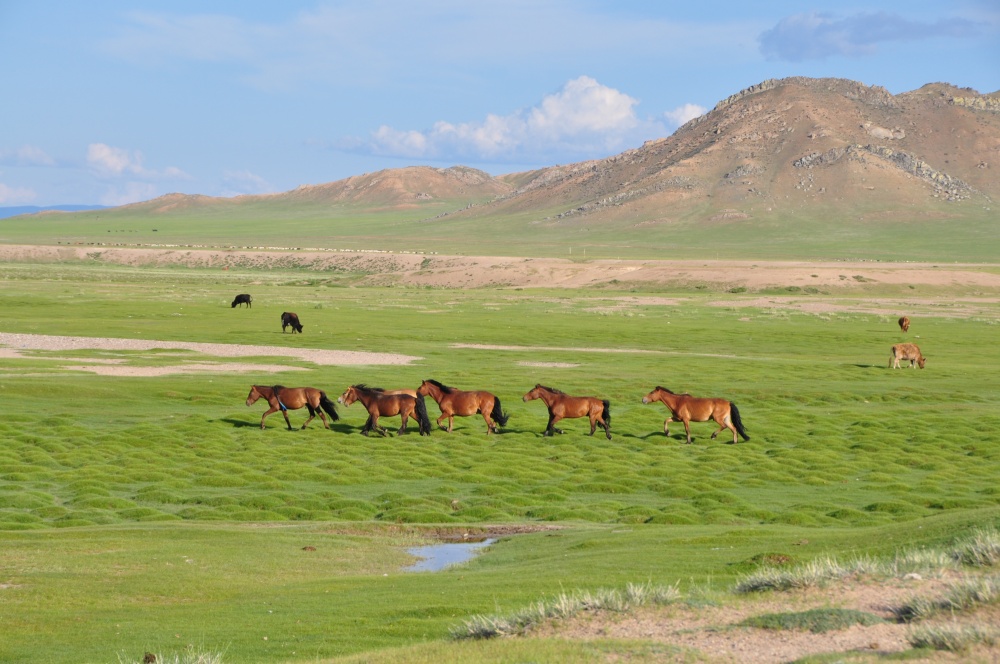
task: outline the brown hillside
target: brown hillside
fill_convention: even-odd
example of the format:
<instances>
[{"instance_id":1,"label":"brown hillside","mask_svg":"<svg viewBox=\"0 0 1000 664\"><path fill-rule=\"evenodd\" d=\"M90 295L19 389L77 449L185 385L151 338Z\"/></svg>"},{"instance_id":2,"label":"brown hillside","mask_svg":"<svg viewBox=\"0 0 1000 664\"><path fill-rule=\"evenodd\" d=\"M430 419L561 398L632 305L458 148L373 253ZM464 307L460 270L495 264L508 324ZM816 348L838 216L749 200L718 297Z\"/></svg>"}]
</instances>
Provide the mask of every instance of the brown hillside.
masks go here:
<instances>
[{"instance_id":1,"label":"brown hillside","mask_svg":"<svg viewBox=\"0 0 1000 664\"><path fill-rule=\"evenodd\" d=\"M325 184L307 185L279 194L225 198L173 194L125 207L136 212L181 213L213 207L279 203L283 206L341 204L372 209L404 209L435 201L452 210L451 218L525 214L556 223L578 220L613 222L628 219L630 226L684 221L698 223L795 218L800 213L819 218L909 219L914 217L953 218L991 204L1000 194L1000 93L985 94L935 82L896 96L882 88L842 79L794 78L765 81L722 100L713 110L673 133L612 157L496 177L469 167L434 168L425 166L383 170Z\"/></svg>"},{"instance_id":2,"label":"brown hillside","mask_svg":"<svg viewBox=\"0 0 1000 664\"><path fill-rule=\"evenodd\" d=\"M895 97L883 88L840 79L792 78L766 81L721 101L712 111L682 127L670 137L649 141L643 146L606 159L505 176L516 190L487 207L464 214L513 212L534 209L561 217L580 215L598 219L614 219L626 205L631 215L656 222L698 217L704 220L757 216L818 206L829 212L874 211L890 216L944 201L981 204L1000 195L1000 179L994 174L1000 160L1000 98L935 83Z\"/></svg>"},{"instance_id":3,"label":"brown hillside","mask_svg":"<svg viewBox=\"0 0 1000 664\"><path fill-rule=\"evenodd\" d=\"M424 201L482 201L509 193L513 187L482 171L468 167L458 166L443 169L424 166L415 166L363 174L334 182L316 185L302 185L291 191L276 194L239 196L231 198L221 198L173 193L148 201L127 205L120 208L138 212L161 213L181 213L199 208L242 205L251 203L314 204L354 204L374 208L407 208Z\"/></svg>"}]
</instances>

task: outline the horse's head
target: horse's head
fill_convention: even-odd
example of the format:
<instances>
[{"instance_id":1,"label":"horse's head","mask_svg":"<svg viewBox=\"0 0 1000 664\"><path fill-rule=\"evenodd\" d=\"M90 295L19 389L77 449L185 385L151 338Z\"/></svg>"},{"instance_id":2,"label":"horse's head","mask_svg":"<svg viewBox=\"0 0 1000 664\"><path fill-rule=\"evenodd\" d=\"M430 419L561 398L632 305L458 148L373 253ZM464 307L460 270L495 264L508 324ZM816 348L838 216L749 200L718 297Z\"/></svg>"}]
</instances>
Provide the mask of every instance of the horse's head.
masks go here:
<instances>
[{"instance_id":1,"label":"horse's head","mask_svg":"<svg viewBox=\"0 0 1000 664\"><path fill-rule=\"evenodd\" d=\"M645 396L643 398L641 403L645 404L651 403L659 400L663 393L670 394L674 394L669 390L658 385L655 389Z\"/></svg>"},{"instance_id":2,"label":"horse's head","mask_svg":"<svg viewBox=\"0 0 1000 664\"><path fill-rule=\"evenodd\" d=\"M429 395L431 391L431 385L429 380L423 380L420 386L418 387L417 392L418 395L425 396Z\"/></svg>"},{"instance_id":3,"label":"horse's head","mask_svg":"<svg viewBox=\"0 0 1000 664\"><path fill-rule=\"evenodd\" d=\"M522 397L524 402L540 398L545 388L539 384L535 384L537 385L531 390Z\"/></svg>"},{"instance_id":4,"label":"horse's head","mask_svg":"<svg viewBox=\"0 0 1000 664\"><path fill-rule=\"evenodd\" d=\"M252 386L246 400L246 404L248 407L253 405L262 395L258 390L258 386Z\"/></svg>"},{"instance_id":5,"label":"horse's head","mask_svg":"<svg viewBox=\"0 0 1000 664\"><path fill-rule=\"evenodd\" d=\"M358 397L355 386L350 386L338 399L338 403L342 404L346 407L357 401Z\"/></svg>"}]
</instances>

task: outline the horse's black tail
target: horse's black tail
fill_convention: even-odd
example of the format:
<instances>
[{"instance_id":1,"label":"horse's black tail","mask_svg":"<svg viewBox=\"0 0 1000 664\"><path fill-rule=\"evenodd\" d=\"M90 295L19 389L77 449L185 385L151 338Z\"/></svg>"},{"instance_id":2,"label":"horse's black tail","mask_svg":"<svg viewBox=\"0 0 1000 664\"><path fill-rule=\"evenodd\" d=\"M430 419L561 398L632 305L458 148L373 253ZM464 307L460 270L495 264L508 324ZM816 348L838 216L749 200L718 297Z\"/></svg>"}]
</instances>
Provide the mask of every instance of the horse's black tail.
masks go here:
<instances>
[{"instance_id":1,"label":"horse's black tail","mask_svg":"<svg viewBox=\"0 0 1000 664\"><path fill-rule=\"evenodd\" d=\"M602 418L604 421L608 430L610 427L611 418L610 411L610 404L609 400L602 400L603 408L602 414Z\"/></svg>"},{"instance_id":2,"label":"horse's black tail","mask_svg":"<svg viewBox=\"0 0 1000 664\"><path fill-rule=\"evenodd\" d=\"M734 403L730 402L730 412L731 420L738 433L742 436L745 441L749 441L750 437L744 428L740 416L739 411Z\"/></svg>"},{"instance_id":3,"label":"horse's black tail","mask_svg":"<svg viewBox=\"0 0 1000 664\"><path fill-rule=\"evenodd\" d=\"M325 392L321 391L320 394L320 405L325 412L329 415L332 421L336 421L339 419L339 415L336 410L335 405L327 396Z\"/></svg>"},{"instance_id":4,"label":"horse's black tail","mask_svg":"<svg viewBox=\"0 0 1000 664\"><path fill-rule=\"evenodd\" d=\"M416 400L415 411L419 426L419 431L420 435L431 435L431 424L423 395L417 395Z\"/></svg>"},{"instance_id":5,"label":"horse's black tail","mask_svg":"<svg viewBox=\"0 0 1000 664\"><path fill-rule=\"evenodd\" d=\"M494 396L494 403L492 411L490 414L491 419L500 426L506 426L510 416L502 411L500 399Z\"/></svg>"}]
</instances>

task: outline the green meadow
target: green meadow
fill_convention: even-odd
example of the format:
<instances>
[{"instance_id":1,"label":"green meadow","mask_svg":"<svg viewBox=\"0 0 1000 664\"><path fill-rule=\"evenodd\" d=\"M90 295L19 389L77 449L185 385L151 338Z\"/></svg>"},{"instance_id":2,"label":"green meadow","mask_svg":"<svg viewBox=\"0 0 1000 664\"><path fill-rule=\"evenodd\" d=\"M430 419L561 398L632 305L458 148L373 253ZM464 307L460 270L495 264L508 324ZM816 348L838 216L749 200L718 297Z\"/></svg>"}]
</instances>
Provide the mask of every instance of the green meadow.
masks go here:
<instances>
[{"instance_id":1,"label":"green meadow","mask_svg":"<svg viewBox=\"0 0 1000 664\"><path fill-rule=\"evenodd\" d=\"M294 271L221 271L173 267L133 269L74 263L41 265L0 263L0 332L390 352L417 358L406 365L331 366L285 357L214 357L177 349L24 351L0 359L0 662L140 662L143 653L219 652L224 662L291 662L390 654L387 660L585 661L637 652L636 645L507 644L450 643L448 631L472 615L511 611L560 592L648 583L724 591L771 553L799 563L824 555L890 555L902 548L947 543L975 526L1000 524L1000 345L996 344L1000 305L982 297L973 316L953 302L923 303L907 336L890 314L850 313L851 306L880 295L877 285L797 297L844 306L804 312L750 305L762 294L690 291L362 288L349 275ZM342 418L325 431L317 417L307 430L288 431L277 413L259 428L263 405L244 406L251 383L319 386L334 400L352 383L414 388L424 379L496 393L511 420L500 435L487 436L482 418L457 418L453 434L360 436L367 415L360 405L338 409ZM710 423L692 423L694 444L687 445L679 422L664 436L665 407L640 403L656 385L736 402L752 440L734 445ZM586 420L565 420L562 435L545 438L546 407L520 398L537 383L611 400L612 440L589 435ZM502 536L473 561L442 572L408 574L408 547L495 528L553 528ZM77 370L75 366L163 368L210 362L221 364L220 371L124 376ZM890 345L915 340L928 358L925 370L887 370ZM305 334L282 334L279 313L297 311ZM253 309L229 308L237 292L253 293ZM244 363L286 366L277 373L245 372ZM295 427L307 418L303 410L289 413Z\"/></svg>"}]
</instances>

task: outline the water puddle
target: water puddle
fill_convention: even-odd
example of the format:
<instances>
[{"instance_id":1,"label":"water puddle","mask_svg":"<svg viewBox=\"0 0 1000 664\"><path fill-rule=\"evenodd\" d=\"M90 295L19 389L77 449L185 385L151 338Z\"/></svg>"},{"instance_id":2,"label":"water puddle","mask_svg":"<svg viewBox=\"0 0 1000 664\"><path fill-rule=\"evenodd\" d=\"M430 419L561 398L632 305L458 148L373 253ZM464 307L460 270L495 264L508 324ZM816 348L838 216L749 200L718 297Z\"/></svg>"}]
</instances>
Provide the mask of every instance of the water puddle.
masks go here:
<instances>
[{"instance_id":1,"label":"water puddle","mask_svg":"<svg viewBox=\"0 0 1000 664\"><path fill-rule=\"evenodd\" d=\"M497 541L494 537L477 541L467 541L452 543L441 543L432 545L407 548L409 554L422 558L417 563L402 570L408 572L440 571L450 566L465 562L473 558L479 550Z\"/></svg>"}]
</instances>

